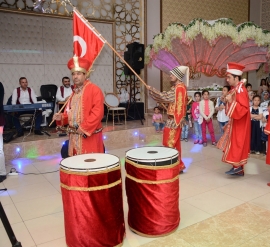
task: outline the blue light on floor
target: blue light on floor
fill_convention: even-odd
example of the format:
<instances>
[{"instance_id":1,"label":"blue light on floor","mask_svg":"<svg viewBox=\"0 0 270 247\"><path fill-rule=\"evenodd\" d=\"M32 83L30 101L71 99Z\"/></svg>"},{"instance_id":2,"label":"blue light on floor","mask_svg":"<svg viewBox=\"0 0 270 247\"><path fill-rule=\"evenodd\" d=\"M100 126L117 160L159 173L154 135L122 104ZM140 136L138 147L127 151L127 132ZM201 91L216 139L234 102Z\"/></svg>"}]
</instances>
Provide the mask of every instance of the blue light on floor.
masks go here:
<instances>
[{"instance_id":1,"label":"blue light on floor","mask_svg":"<svg viewBox=\"0 0 270 247\"><path fill-rule=\"evenodd\" d=\"M138 132L136 130L134 133L134 136L138 136Z\"/></svg>"},{"instance_id":2,"label":"blue light on floor","mask_svg":"<svg viewBox=\"0 0 270 247\"><path fill-rule=\"evenodd\" d=\"M61 159L61 155L59 154L56 155L54 154L50 155L45 155L37 157L38 160L52 160Z\"/></svg>"},{"instance_id":3,"label":"blue light on floor","mask_svg":"<svg viewBox=\"0 0 270 247\"><path fill-rule=\"evenodd\" d=\"M106 140L107 138L107 136L103 136L103 140Z\"/></svg>"},{"instance_id":4,"label":"blue light on floor","mask_svg":"<svg viewBox=\"0 0 270 247\"><path fill-rule=\"evenodd\" d=\"M16 152L20 152L20 148L18 146L16 149Z\"/></svg>"},{"instance_id":5,"label":"blue light on floor","mask_svg":"<svg viewBox=\"0 0 270 247\"><path fill-rule=\"evenodd\" d=\"M201 151L203 147L203 145L197 144L195 144L190 151L192 153L196 153L201 152Z\"/></svg>"},{"instance_id":6,"label":"blue light on floor","mask_svg":"<svg viewBox=\"0 0 270 247\"><path fill-rule=\"evenodd\" d=\"M31 164L34 162L30 159L28 158L18 158L13 160L12 160L11 164L15 166L20 166L20 167Z\"/></svg>"},{"instance_id":7,"label":"blue light on floor","mask_svg":"<svg viewBox=\"0 0 270 247\"><path fill-rule=\"evenodd\" d=\"M185 157L183 158L182 159L182 160L185 165L186 169L184 170L187 170L193 161L193 160L194 159Z\"/></svg>"}]
</instances>

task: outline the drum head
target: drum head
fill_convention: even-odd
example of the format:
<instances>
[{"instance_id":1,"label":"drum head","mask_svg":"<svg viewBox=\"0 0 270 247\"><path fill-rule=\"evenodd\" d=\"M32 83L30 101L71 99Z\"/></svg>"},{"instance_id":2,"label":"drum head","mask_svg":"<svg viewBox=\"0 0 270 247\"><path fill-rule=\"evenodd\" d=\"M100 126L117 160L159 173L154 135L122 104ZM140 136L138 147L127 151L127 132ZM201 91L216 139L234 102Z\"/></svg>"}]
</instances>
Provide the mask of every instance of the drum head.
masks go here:
<instances>
[{"instance_id":1,"label":"drum head","mask_svg":"<svg viewBox=\"0 0 270 247\"><path fill-rule=\"evenodd\" d=\"M175 163L178 159L178 152L176 149L165 147L142 147L140 148L132 149L126 152L126 157L127 159L139 164L146 165L160 166L167 165Z\"/></svg>"},{"instance_id":2,"label":"drum head","mask_svg":"<svg viewBox=\"0 0 270 247\"><path fill-rule=\"evenodd\" d=\"M108 105L110 107L117 107L119 105L119 101L118 97L114 94L112 93L108 93L107 95L106 93L105 100L106 105Z\"/></svg>"},{"instance_id":3,"label":"drum head","mask_svg":"<svg viewBox=\"0 0 270 247\"><path fill-rule=\"evenodd\" d=\"M94 172L95 171L100 171L116 167L120 164L119 162L119 158L116 156L110 154L98 153L92 153L90 154L85 154L73 156L62 160L60 164L61 168L66 170L82 172L90 171Z\"/></svg>"}]
</instances>

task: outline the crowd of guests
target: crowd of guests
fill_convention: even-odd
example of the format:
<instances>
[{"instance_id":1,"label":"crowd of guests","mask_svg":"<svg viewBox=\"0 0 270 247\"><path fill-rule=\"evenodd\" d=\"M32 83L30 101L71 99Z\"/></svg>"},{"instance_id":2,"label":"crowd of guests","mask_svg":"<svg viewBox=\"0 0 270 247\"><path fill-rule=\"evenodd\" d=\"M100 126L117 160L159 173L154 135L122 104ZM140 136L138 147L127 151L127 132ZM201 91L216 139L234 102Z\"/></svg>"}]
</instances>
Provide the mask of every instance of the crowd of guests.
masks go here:
<instances>
[{"instance_id":1,"label":"crowd of guests","mask_svg":"<svg viewBox=\"0 0 270 247\"><path fill-rule=\"evenodd\" d=\"M202 144L203 146L207 146L206 128L207 128L211 138L212 145L216 145L216 141L213 124L213 116L216 112L216 116L220 129L220 133L224 134L224 126L229 122L229 118L226 114L225 107L226 109L226 102L225 100L226 96L230 90L230 86L225 86L223 87L221 96L216 99L215 103L209 99L210 94L208 90L199 91L194 93L194 97L192 103L187 105L185 121L182 126L181 141L188 141L188 136L190 127L194 126L195 137L194 144ZM257 92L252 91L252 85L246 82L245 86L248 92L250 102L251 124L251 144L250 149L251 153L258 154L262 153L262 154L266 155L266 144L268 136L263 132L266 125L269 113L268 109L270 102L269 91L270 87L269 83L266 79L262 79L259 88ZM158 107L155 107L152 121L157 132L162 132L164 125L162 116Z\"/></svg>"}]
</instances>

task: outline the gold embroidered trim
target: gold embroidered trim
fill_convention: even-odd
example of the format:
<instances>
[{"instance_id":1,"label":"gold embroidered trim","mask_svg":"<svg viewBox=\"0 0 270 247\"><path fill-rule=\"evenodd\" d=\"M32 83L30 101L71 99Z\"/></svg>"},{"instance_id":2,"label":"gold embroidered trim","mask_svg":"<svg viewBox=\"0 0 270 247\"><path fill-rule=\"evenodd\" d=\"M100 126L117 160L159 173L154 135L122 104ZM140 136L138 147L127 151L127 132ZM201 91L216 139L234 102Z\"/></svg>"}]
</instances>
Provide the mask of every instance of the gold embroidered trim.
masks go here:
<instances>
[{"instance_id":1,"label":"gold embroidered trim","mask_svg":"<svg viewBox=\"0 0 270 247\"><path fill-rule=\"evenodd\" d=\"M146 180L138 179L128 174L126 174L126 177L138 183L147 184L160 184L171 183L179 179L179 174L175 177L171 179L164 180L160 180L156 181Z\"/></svg>"},{"instance_id":2,"label":"gold embroidered trim","mask_svg":"<svg viewBox=\"0 0 270 247\"><path fill-rule=\"evenodd\" d=\"M231 106L227 115L228 117L232 117L230 116L232 115L235 108L237 104L237 102L233 102Z\"/></svg>"},{"instance_id":3,"label":"gold embroidered trim","mask_svg":"<svg viewBox=\"0 0 270 247\"><path fill-rule=\"evenodd\" d=\"M233 165L235 166L239 165L237 166L245 165L247 163L247 159L244 159L238 162L235 162L227 160L227 157L231 147L231 141L232 127L231 127L229 135L229 142L224 152L222 159L222 161ZM231 126L233 126L233 119L229 120L231 121ZM249 157L249 154L248 155Z\"/></svg>"},{"instance_id":4,"label":"gold embroidered trim","mask_svg":"<svg viewBox=\"0 0 270 247\"><path fill-rule=\"evenodd\" d=\"M168 140L167 144L168 142L168 147L174 148L175 146L175 140L174 140L176 132L176 129L170 129L169 134Z\"/></svg>"},{"instance_id":5,"label":"gold embroidered trim","mask_svg":"<svg viewBox=\"0 0 270 247\"><path fill-rule=\"evenodd\" d=\"M117 181L107 185L91 187L80 187L68 186L62 183L60 183L60 186L65 189L69 190L78 191L95 191L107 189L114 187L119 184L121 183L121 179L117 180Z\"/></svg>"},{"instance_id":6,"label":"gold embroidered trim","mask_svg":"<svg viewBox=\"0 0 270 247\"><path fill-rule=\"evenodd\" d=\"M176 105L177 116L178 115L182 114L181 113L183 104L182 99L183 99L182 94L180 91L178 94Z\"/></svg>"},{"instance_id":7,"label":"gold embroidered trim","mask_svg":"<svg viewBox=\"0 0 270 247\"><path fill-rule=\"evenodd\" d=\"M113 247L119 247L123 246L123 242L119 244ZM68 245L65 246L70 247Z\"/></svg>"},{"instance_id":8,"label":"gold embroidered trim","mask_svg":"<svg viewBox=\"0 0 270 247\"><path fill-rule=\"evenodd\" d=\"M153 166L141 165L130 160L129 161L126 157L125 161L131 165L132 165L138 168L152 170L160 170L165 169L172 168L178 165L179 165L179 161L176 162L170 165L162 166Z\"/></svg>"},{"instance_id":9,"label":"gold embroidered trim","mask_svg":"<svg viewBox=\"0 0 270 247\"><path fill-rule=\"evenodd\" d=\"M80 172L76 171L66 170L62 168L60 168L60 172L62 172L68 174L77 175L86 176L99 174L112 172L113 171L120 170L120 165L119 165L116 167L112 168L99 171L84 171Z\"/></svg>"},{"instance_id":10,"label":"gold embroidered trim","mask_svg":"<svg viewBox=\"0 0 270 247\"><path fill-rule=\"evenodd\" d=\"M129 226L130 230L136 233L141 236L151 238L162 237L167 236L175 232L178 228L179 224L178 223L177 227L170 232L168 233L157 235L150 235L142 233L136 230Z\"/></svg>"}]
</instances>

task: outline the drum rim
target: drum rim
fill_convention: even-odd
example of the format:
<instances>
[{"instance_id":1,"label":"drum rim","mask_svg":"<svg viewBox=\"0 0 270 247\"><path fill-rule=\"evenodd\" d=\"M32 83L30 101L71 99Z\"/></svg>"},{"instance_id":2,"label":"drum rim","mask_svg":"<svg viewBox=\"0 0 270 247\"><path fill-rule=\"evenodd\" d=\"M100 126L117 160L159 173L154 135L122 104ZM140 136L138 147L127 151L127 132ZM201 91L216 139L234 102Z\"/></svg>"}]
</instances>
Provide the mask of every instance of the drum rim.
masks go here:
<instances>
[{"instance_id":1,"label":"drum rim","mask_svg":"<svg viewBox=\"0 0 270 247\"><path fill-rule=\"evenodd\" d=\"M90 171L88 172L95 171L104 170L116 167L121 164L118 162L116 163L115 163L109 166L105 167L93 168L89 169L83 168L72 168L65 166L61 164L60 163L61 168L65 170L78 171L78 170L83 171Z\"/></svg>"},{"instance_id":2,"label":"drum rim","mask_svg":"<svg viewBox=\"0 0 270 247\"><path fill-rule=\"evenodd\" d=\"M153 159L155 158L147 159L136 158L128 156L127 157L127 152L131 150L135 150L133 149L135 148L127 150L126 153L126 158L129 159L135 160L138 161L147 161L145 162L151 161L155 161L166 160L174 158L178 156L179 154L177 150L173 148L161 146L154 146L157 147L161 147L163 148L175 150L177 153L175 155L163 158L159 158ZM144 147L139 147L137 148L136 149L142 148L146 148Z\"/></svg>"},{"instance_id":3,"label":"drum rim","mask_svg":"<svg viewBox=\"0 0 270 247\"><path fill-rule=\"evenodd\" d=\"M112 108L117 107L118 107L120 102L119 103L119 99L115 93L107 93L104 98L104 102L107 106ZM115 97L118 101L118 105L117 106L113 106L108 103L107 104L106 97L107 96L109 95L111 95L115 96Z\"/></svg>"},{"instance_id":4,"label":"drum rim","mask_svg":"<svg viewBox=\"0 0 270 247\"><path fill-rule=\"evenodd\" d=\"M106 170L106 168L112 168L117 167L118 164L120 167L121 163L120 159L117 155L104 153L89 153L88 155L91 154L104 154L112 156L115 156L118 160L118 162L116 162L107 167L91 168L91 170L83 168L71 168L63 165L62 162L62 161L69 158L72 158L70 157L65 158L60 161L60 167L64 169L65 170L69 170L73 171L77 170L82 171L90 171L88 172L94 171L92 172L96 171L101 170L99 171ZM80 154L82 155L86 155L88 154ZM77 155L75 156L79 156L81 155ZM73 155L72 157L74 157Z\"/></svg>"}]
</instances>

